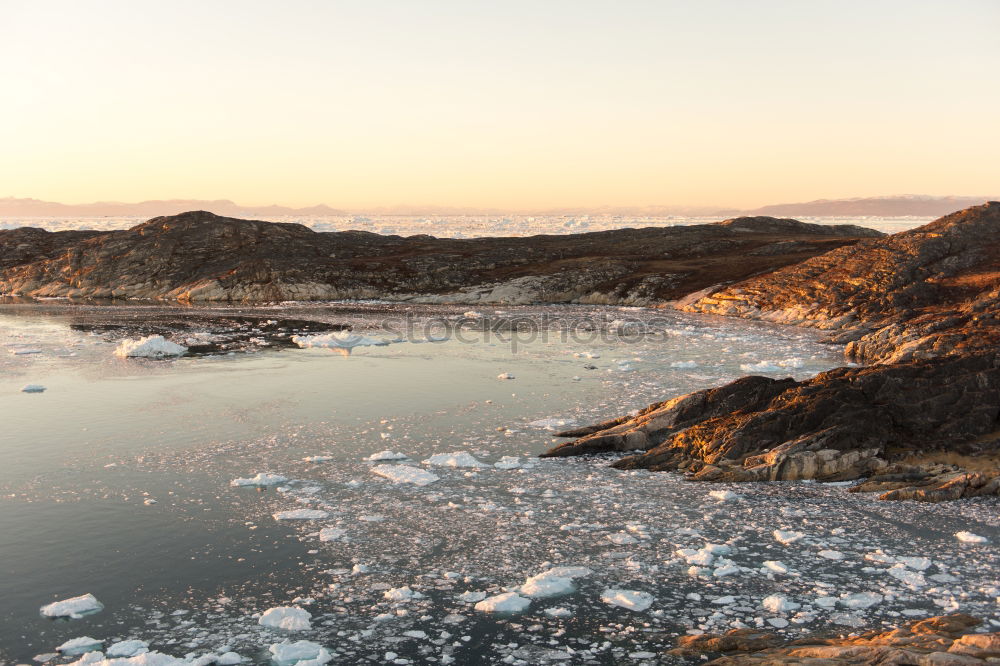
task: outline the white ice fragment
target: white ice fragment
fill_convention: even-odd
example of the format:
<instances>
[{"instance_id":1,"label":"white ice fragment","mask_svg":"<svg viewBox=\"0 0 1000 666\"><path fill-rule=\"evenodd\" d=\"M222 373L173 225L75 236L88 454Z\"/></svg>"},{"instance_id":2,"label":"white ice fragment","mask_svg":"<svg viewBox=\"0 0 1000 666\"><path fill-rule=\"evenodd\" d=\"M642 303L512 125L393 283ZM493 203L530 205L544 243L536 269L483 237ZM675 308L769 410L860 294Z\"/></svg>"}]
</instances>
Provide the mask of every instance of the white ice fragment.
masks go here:
<instances>
[{"instance_id":1,"label":"white ice fragment","mask_svg":"<svg viewBox=\"0 0 1000 666\"><path fill-rule=\"evenodd\" d=\"M326 527L320 529L319 536L319 540L322 542L329 542L341 540L344 538L346 532L344 529L332 527Z\"/></svg>"},{"instance_id":2,"label":"white ice fragment","mask_svg":"<svg viewBox=\"0 0 1000 666\"><path fill-rule=\"evenodd\" d=\"M754 364L741 364L740 369L744 372L776 372L781 370L780 367L766 360L763 360Z\"/></svg>"},{"instance_id":3,"label":"white ice fragment","mask_svg":"<svg viewBox=\"0 0 1000 666\"><path fill-rule=\"evenodd\" d=\"M271 473L259 472L254 477L248 478L239 478L231 480L230 485L235 487L248 486L257 486L259 487L277 485L288 481L287 477Z\"/></svg>"},{"instance_id":4,"label":"white ice fragment","mask_svg":"<svg viewBox=\"0 0 1000 666\"><path fill-rule=\"evenodd\" d=\"M738 494L729 490L717 490L715 491L710 491L709 495L720 502L734 501L742 497Z\"/></svg>"},{"instance_id":5,"label":"white ice fragment","mask_svg":"<svg viewBox=\"0 0 1000 666\"><path fill-rule=\"evenodd\" d=\"M467 591L456 596L457 600L467 603L475 603L483 600L487 596L486 592L480 591Z\"/></svg>"},{"instance_id":6,"label":"white ice fragment","mask_svg":"<svg viewBox=\"0 0 1000 666\"><path fill-rule=\"evenodd\" d=\"M262 626L288 631L303 631L311 629L311 613L304 609L296 606L288 607L273 607L265 611L257 622Z\"/></svg>"},{"instance_id":7,"label":"white ice fragment","mask_svg":"<svg viewBox=\"0 0 1000 666\"><path fill-rule=\"evenodd\" d=\"M842 596L838 603L850 609L865 609L880 603L883 601L883 595L870 592L860 592Z\"/></svg>"},{"instance_id":8,"label":"white ice fragment","mask_svg":"<svg viewBox=\"0 0 1000 666\"><path fill-rule=\"evenodd\" d=\"M924 571L930 567L933 563L931 559L924 557L898 557L898 562L910 569L917 571Z\"/></svg>"},{"instance_id":9,"label":"white ice fragment","mask_svg":"<svg viewBox=\"0 0 1000 666\"><path fill-rule=\"evenodd\" d=\"M503 456L500 460L494 463L494 468L505 470L521 468L523 466L518 456Z\"/></svg>"},{"instance_id":10,"label":"white ice fragment","mask_svg":"<svg viewBox=\"0 0 1000 666\"><path fill-rule=\"evenodd\" d=\"M645 592L639 591L619 589L605 589L601 595L601 600L610 605L616 606L636 611L643 611L647 609L652 605L654 598L651 594Z\"/></svg>"},{"instance_id":11,"label":"white ice fragment","mask_svg":"<svg viewBox=\"0 0 1000 666\"><path fill-rule=\"evenodd\" d=\"M617 545L629 545L638 543L638 539L632 535L622 532L606 535L606 538L613 543Z\"/></svg>"},{"instance_id":12,"label":"white ice fragment","mask_svg":"<svg viewBox=\"0 0 1000 666\"><path fill-rule=\"evenodd\" d=\"M332 656L327 649L315 643L303 640L292 642L288 638L280 643L272 644L269 648L272 660L278 666L321 666L332 660Z\"/></svg>"},{"instance_id":13,"label":"white ice fragment","mask_svg":"<svg viewBox=\"0 0 1000 666\"><path fill-rule=\"evenodd\" d=\"M46 387L42 385L36 384L27 384L21 388L21 392L26 393L41 393L46 391Z\"/></svg>"},{"instance_id":14,"label":"white ice fragment","mask_svg":"<svg viewBox=\"0 0 1000 666\"><path fill-rule=\"evenodd\" d=\"M780 574L784 574L788 573L789 569L785 564L779 561L763 561L763 568L769 571Z\"/></svg>"},{"instance_id":15,"label":"white ice fragment","mask_svg":"<svg viewBox=\"0 0 1000 666\"><path fill-rule=\"evenodd\" d=\"M990 542L987 538L968 531L960 531L955 533L956 538L964 543L977 544L984 544Z\"/></svg>"},{"instance_id":16,"label":"white ice fragment","mask_svg":"<svg viewBox=\"0 0 1000 666\"><path fill-rule=\"evenodd\" d=\"M56 648L57 651L66 655L79 655L99 650L103 645L103 640L96 639L84 636L68 640Z\"/></svg>"},{"instance_id":17,"label":"white ice fragment","mask_svg":"<svg viewBox=\"0 0 1000 666\"><path fill-rule=\"evenodd\" d=\"M364 459L367 461L376 462L402 460L410 459L407 455L389 450L385 450L380 452L374 453Z\"/></svg>"},{"instance_id":18,"label":"white ice fragment","mask_svg":"<svg viewBox=\"0 0 1000 666\"><path fill-rule=\"evenodd\" d=\"M900 581L912 589L920 588L927 585L924 575L919 571L909 570L903 563L899 563L888 569L887 573L894 578Z\"/></svg>"},{"instance_id":19,"label":"white ice fragment","mask_svg":"<svg viewBox=\"0 0 1000 666\"><path fill-rule=\"evenodd\" d=\"M801 605L793 602L783 595L771 595L764 598L762 602L762 607L769 612L776 614L782 614L799 609Z\"/></svg>"},{"instance_id":20,"label":"white ice fragment","mask_svg":"<svg viewBox=\"0 0 1000 666\"><path fill-rule=\"evenodd\" d=\"M219 666L233 666L242 663L243 659L237 652L228 651L219 656L215 663Z\"/></svg>"},{"instance_id":21,"label":"white ice fragment","mask_svg":"<svg viewBox=\"0 0 1000 666\"><path fill-rule=\"evenodd\" d=\"M104 609L104 605L95 598L94 594L87 594L48 604L40 608L41 614L47 617L67 617L75 619L98 612Z\"/></svg>"},{"instance_id":22,"label":"white ice fragment","mask_svg":"<svg viewBox=\"0 0 1000 666\"><path fill-rule=\"evenodd\" d=\"M419 468L406 465L378 465L370 469L372 473L390 480L395 483L409 483L419 486L425 486L439 480L439 477L431 472Z\"/></svg>"},{"instance_id":23,"label":"white ice fragment","mask_svg":"<svg viewBox=\"0 0 1000 666\"><path fill-rule=\"evenodd\" d=\"M788 620L781 618L768 618L767 622L776 628L786 628L789 624Z\"/></svg>"},{"instance_id":24,"label":"white ice fragment","mask_svg":"<svg viewBox=\"0 0 1000 666\"><path fill-rule=\"evenodd\" d=\"M573 615L572 611L564 607L553 607L544 610L545 614L553 618L567 618Z\"/></svg>"},{"instance_id":25,"label":"white ice fragment","mask_svg":"<svg viewBox=\"0 0 1000 666\"><path fill-rule=\"evenodd\" d=\"M187 347L172 342L159 335L154 335L136 339L127 339L122 341L115 350L115 355L124 358L142 357L149 358L159 358L184 355L187 351Z\"/></svg>"},{"instance_id":26,"label":"white ice fragment","mask_svg":"<svg viewBox=\"0 0 1000 666\"><path fill-rule=\"evenodd\" d=\"M530 422L526 424L532 427L550 430L555 430L564 428L575 425L576 423L573 419L563 418L547 418Z\"/></svg>"},{"instance_id":27,"label":"white ice fragment","mask_svg":"<svg viewBox=\"0 0 1000 666\"><path fill-rule=\"evenodd\" d=\"M113 644L107 649L106 653L107 657L116 658L126 657L131 657L148 652L148 643L140 640L125 640Z\"/></svg>"},{"instance_id":28,"label":"white ice fragment","mask_svg":"<svg viewBox=\"0 0 1000 666\"><path fill-rule=\"evenodd\" d=\"M740 571L740 567L727 560L714 569L713 574L714 577L719 578L735 574Z\"/></svg>"},{"instance_id":29,"label":"white ice fragment","mask_svg":"<svg viewBox=\"0 0 1000 666\"><path fill-rule=\"evenodd\" d=\"M728 605L732 604L736 602L736 597L730 595L726 595L715 599L710 602L716 605ZM700 600L700 596L695 600Z\"/></svg>"},{"instance_id":30,"label":"white ice fragment","mask_svg":"<svg viewBox=\"0 0 1000 666\"><path fill-rule=\"evenodd\" d=\"M353 348L367 346L385 346L390 343L386 340L365 336L345 331L340 331L327 334L307 336L293 335L290 339L301 348L322 348L331 349L344 354L349 354Z\"/></svg>"},{"instance_id":31,"label":"white ice fragment","mask_svg":"<svg viewBox=\"0 0 1000 666\"><path fill-rule=\"evenodd\" d=\"M329 513L325 511L316 509L296 509L277 512L272 515L275 520L320 520L329 517Z\"/></svg>"},{"instance_id":32,"label":"white ice fragment","mask_svg":"<svg viewBox=\"0 0 1000 666\"><path fill-rule=\"evenodd\" d=\"M689 360L687 361L677 361L671 362L669 367L677 369L692 369L698 366L697 362L693 360Z\"/></svg>"},{"instance_id":33,"label":"white ice fragment","mask_svg":"<svg viewBox=\"0 0 1000 666\"><path fill-rule=\"evenodd\" d=\"M515 592L506 592L485 599L477 603L474 608L478 611L486 612L509 613L515 613L525 611L530 605L532 600L522 597Z\"/></svg>"},{"instance_id":34,"label":"white ice fragment","mask_svg":"<svg viewBox=\"0 0 1000 666\"><path fill-rule=\"evenodd\" d=\"M778 530L774 530L773 535L778 542L784 545L789 545L798 541L805 535L801 532Z\"/></svg>"},{"instance_id":35,"label":"white ice fragment","mask_svg":"<svg viewBox=\"0 0 1000 666\"><path fill-rule=\"evenodd\" d=\"M498 375L497 374L497 379L502 380L511 380L516 379L514 375L508 372L505 372Z\"/></svg>"},{"instance_id":36,"label":"white ice fragment","mask_svg":"<svg viewBox=\"0 0 1000 666\"><path fill-rule=\"evenodd\" d=\"M477 459L466 451L458 451L456 452L435 454L423 461L424 464L457 468L480 468L489 467L489 465Z\"/></svg>"},{"instance_id":37,"label":"white ice fragment","mask_svg":"<svg viewBox=\"0 0 1000 666\"><path fill-rule=\"evenodd\" d=\"M842 560L844 557L843 553L839 551L825 549L818 552L817 555L825 559L836 561Z\"/></svg>"},{"instance_id":38,"label":"white ice fragment","mask_svg":"<svg viewBox=\"0 0 1000 666\"><path fill-rule=\"evenodd\" d=\"M520 593L531 598L544 598L564 595L572 593L576 589L571 578L557 575L551 570L528 578L520 588Z\"/></svg>"},{"instance_id":39,"label":"white ice fragment","mask_svg":"<svg viewBox=\"0 0 1000 666\"><path fill-rule=\"evenodd\" d=\"M302 459L306 462L316 463L327 462L335 459L333 456L319 455L309 456Z\"/></svg>"},{"instance_id":40,"label":"white ice fragment","mask_svg":"<svg viewBox=\"0 0 1000 666\"><path fill-rule=\"evenodd\" d=\"M413 590L408 586L404 586L399 588L394 588L384 591L383 596L386 600L400 602L423 598L422 594Z\"/></svg>"}]
</instances>

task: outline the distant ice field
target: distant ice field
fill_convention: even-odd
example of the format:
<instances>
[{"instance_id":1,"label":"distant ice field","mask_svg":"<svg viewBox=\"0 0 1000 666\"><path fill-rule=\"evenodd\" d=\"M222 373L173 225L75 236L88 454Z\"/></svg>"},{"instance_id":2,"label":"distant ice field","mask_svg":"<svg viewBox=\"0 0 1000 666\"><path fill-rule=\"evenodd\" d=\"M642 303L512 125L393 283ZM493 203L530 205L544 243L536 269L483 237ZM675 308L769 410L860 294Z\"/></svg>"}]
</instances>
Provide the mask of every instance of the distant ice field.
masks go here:
<instances>
[{"instance_id":1,"label":"distant ice field","mask_svg":"<svg viewBox=\"0 0 1000 666\"><path fill-rule=\"evenodd\" d=\"M423 234L439 237L465 238L503 236L527 236L539 234L563 234L626 228L681 226L717 222L720 217L643 217L587 215L567 216L367 216L309 217L288 217L266 218L270 221L300 223L317 231L334 231L357 230L405 236ZM77 229L111 230L126 229L143 222L149 218L128 217L66 218L32 217L11 218L0 218L0 229L11 229L25 226L38 227L51 231ZM936 218L908 216L904 217L798 217L802 221L829 225L854 224L889 233L895 233L926 224Z\"/></svg>"},{"instance_id":2,"label":"distant ice field","mask_svg":"<svg viewBox=\"0 0 1000 666\"><path fill-rule=\"evenodd\" d=\"M539 460L557 430L592 423L748 373L804 378L842 363L840 348L822 343L816 332L749 322L628 308L568 306L478 309L370 304L288 304L249 308L0 303L0 661L27 662L75 639L82 649L155 650L195 664L239 658L245 663L370 663L653 664L678 635L752 625L791 636L831 626L847 631L893 625L909 617L961 610L1000 627L1000 501L988 497L938 505L883 503L835 484L798 483L702 485L671 474L610 470L607 458ZM122 339L163 334L192 351L163 360L115 356ZM329 330L344 326L375 345L330 345ZM80 655L49 658L54 665L80 659ZM42 393L21 392L28 383L46 387Z\"/></svg>"}]
</instances>

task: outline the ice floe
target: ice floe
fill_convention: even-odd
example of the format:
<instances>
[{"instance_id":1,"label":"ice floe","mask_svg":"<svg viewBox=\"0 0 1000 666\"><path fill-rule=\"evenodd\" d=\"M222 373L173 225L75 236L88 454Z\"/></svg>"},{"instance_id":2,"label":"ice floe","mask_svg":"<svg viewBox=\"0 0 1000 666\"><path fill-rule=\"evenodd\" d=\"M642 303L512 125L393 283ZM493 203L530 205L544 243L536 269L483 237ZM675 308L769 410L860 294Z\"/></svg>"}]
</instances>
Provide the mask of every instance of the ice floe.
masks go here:
<instances>
[{"instance_id":1,"label":"ice floe","mask_svg":"<svg viewBox=\"0 0 1000 666\"><path fill-rule=\"evenodd\" d=\"M104 609L104 605L92 594L88 593L83 595L51 603L41 607L40 611L43 616L50 617L66 617L76 619L99 612Z\"/></svg>"},{"instance_id":2,"label":"ice floe","mask_svg":"<svg viewBox=\"0 0 1000 666\"><path fill-rule=\"evenodd\" d=\"M646 611L652 604L655 598L651 594L640 591L620 589L606 589L601 594L601 600L607 604L635 611Z\"/></svg>"},{"instance_id":3,"label":"ice floe","mask_svg":"<svg viewBox=\"0 0 1000 666\"><path fill-rule=\"evenodd\" d=\"M350 355L351 350L357 347L374 346L385 346L389 344L388 340L360 335L354 333L342 331L319 335L292 335L291 340L301 348L322 348L329 349Z\"/></svg>"},{"instance_id":4,"label":"ice floe","mask_svg":"<svg viewBox=\"0 0 1000 666\"><path fill-rule=\"evenodd\" d=\"M410 459L407 455L399 452L395 452L391 450L385 450L371 454L365 458L366 461L373 462L406 460Z\"/></svg>"},{"instance_id":5,"label":"ice floe","mask_svg":"<svg viewBox=\"0 0 1000 666\"><path fill-rule=\"evenodd\" d=\"M104 641L86 636L71 639L66 641L56 648L57 651L66 655L79 655L100 650L103 646Z\"/></svg>"},{"instance_id":6,"label":"ice floe","mask_svg":"<svg viewBox=\"0 0 1000 666\"><path fill-rule=\"evenodd\" d=\"M293 641L286 639L280 643L272 644L269 648L271 659L277 666L321 666L331 661L334 657L327 649L316 643L305 640Z\"/></svg>"},{"instance_id":7,"label":"ice floe","mask_svg":"<svg viewBox=\"0 0 1000 666\"><path fill-rule=\"evenodd\" d=\"M418 486L425 486L431 483L438 481L440 477L429 471L406 465L378 465L371 468L371 472L379 476L386 478L395 483L409 483Z\"/></svg>"},{"instance_id":8,"label":"ice floe","mask_svg":"<svg viewBox=\"0 0 1000 666\"><path fill-rule=\"evenodd\" d=\"M47 389L45 386L37 384L27 384L21 388L21 392L26 393L44 393Z\"/></svg>"},{"instance_id":9,"label":"ice floe","mask_svg":"<svg viewBox=\"0 0 1000 666\"><path fill-rule=\"evenodd\" d=\"M798 541L804 537L803 533L794 531L774 530L773 534L776 540L783 545L789 545Z\"/></svg>"},{"instance_id":10,"label":"ice floe","mask_svg":"<svg viewBox=\"0 0 1000 666\"><path fill-rule=\"evenodd\" d=\"M273 518L276 520L319 520L327 518L330 514L326 511L317 509L304 509L299 509L287 510L273 513Z\"/></svg>"},{"instance_id":11,"label":"ice floe","mask_svg":"<svg viewBox=\"0 0 1000 666\"><path fill-rule=\"evenodd\" d=\"M172 342L159 335L153 335L137 339L129 339L121 341L115 350L115 355L124 358L142 357L147 358L159 358L180 356L189 351L187 347Z\"/></svg>"},{"instance_id":12,"label":"ice floe","mask_svg":"<svg viewBox=\"0 0 1000 666\"><path fill-rule=\"evenodd\" d=\"M254 486L262 487L276 485L289 481L287 477L271 473L261 472L250 478L239 478L231 480L230 485L235 487Z\"/></svg>"},{"instance_id":13,"label":"ice floe","mask_svg":"<svg viewBox=\"0 0 1000 666\"><path fill-rule=\"evenodd\" d=\"M261 626L288 631L303 631L311 629L311 613L301 607L293 606L285 606L281 607L273 607L265 611L260 617L258 622Z\"/></svg>"},{"instance_id":14,"label":"ice floe","mask_svg":"<svg viewBox=\"0 0 1000 666\"><path fill-rule=\"evenodd\" d=\"M961 542L973 544L984 544L990 542L986 537L967 531L960 531L955 533L955 537Z\"/></svg>"},{"instance_id":15,"label":"ice floe","mask_svg":"<svg viewBox=\"0 0 1000 666\"><path fill-rule=\"evenodd\" d=\"M425 464L439 466L459 468L482 468L491 466L479 460L466 451L456 451L458 452L434 454L422 462Z\"/></svg>"},{"instance_id":16,"label":"ice floe","mask_svg":"<svg viewBox=\"0 0 1000 666\"><path fill-rule=\"evenodd\" d=\"M492 613L517 613L522 612L528 608L531 604L531 600L521 596L515 592L506 592L485 599L475 604L474 608L478 611Z\"/></svg>"},{"instance_id":17,"label":"ice floe","mask_svg":"<svg viewBox=\"0 0 1000 666\"><path fill-rule=\"evenodd\" d=\"M132 657L149 652L149 644L144 641L135 639L116 642L107 648L105 656L113 658Z\"/></svg>"}]
</instances>

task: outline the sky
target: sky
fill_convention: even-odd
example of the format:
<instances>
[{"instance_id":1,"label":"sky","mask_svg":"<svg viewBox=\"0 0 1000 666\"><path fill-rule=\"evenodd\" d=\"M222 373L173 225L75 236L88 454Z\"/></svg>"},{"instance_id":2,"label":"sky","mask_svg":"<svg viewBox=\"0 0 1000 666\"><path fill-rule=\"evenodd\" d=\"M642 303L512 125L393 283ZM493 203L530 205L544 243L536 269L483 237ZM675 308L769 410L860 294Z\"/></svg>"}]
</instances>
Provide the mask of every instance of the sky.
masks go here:
<instances>
[{"instance_id":1,"label":"sky","mask_svg":"<svg viewBox=\"0 0 1000 666\"><path fill-rule=\"evenodd\" d=\"M0 0L0 196L32 197L68 203L176 198L231 199L246 205L327 205L358 209L406 204L534 210L563 207L678 205L745 208L779 202L895 194L994 194L1000 191L1000 0L691 0L542 0L268 1L248 0Z\"/></svg>"}]
</instances>

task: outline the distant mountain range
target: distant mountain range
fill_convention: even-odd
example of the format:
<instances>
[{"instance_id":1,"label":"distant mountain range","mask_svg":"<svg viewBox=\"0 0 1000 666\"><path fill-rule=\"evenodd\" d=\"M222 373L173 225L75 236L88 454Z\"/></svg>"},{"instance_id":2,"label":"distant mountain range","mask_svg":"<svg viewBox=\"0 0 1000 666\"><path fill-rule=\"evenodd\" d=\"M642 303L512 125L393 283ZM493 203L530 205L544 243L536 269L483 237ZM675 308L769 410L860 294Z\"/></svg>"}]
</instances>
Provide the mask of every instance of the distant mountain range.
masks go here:
<instances>
[{"instance_id":1,"label":"distant mountain range","mask_svg":"<svg viewBox=\"0 0 1000 666\"><path fill-rule=\"evenodd\" d=\"M367 210L352 210L336 209L324 204L300 208L275 205L263 206L242 206L230 200L192 200L180 199L144 201L139 203L101 202L81 204L65 204L28 198L0 197L0 217L151 217L176 214L193 210L206 210L222 216L273 218L287 216L338 216L360 214L399 215L500 215L518 213L519 211L424 206L400 206ZM776 204L748 210L679 206L564 208L541 211L520 211L524 214L572 215L681 216L709 216L760 215L790 217L802 216L877 217L910 216L935 217L1000 197L978 196L942 196L900 195L895 196L841 199L823 199L807 202Z\"/></svg>"}]
</instances>

